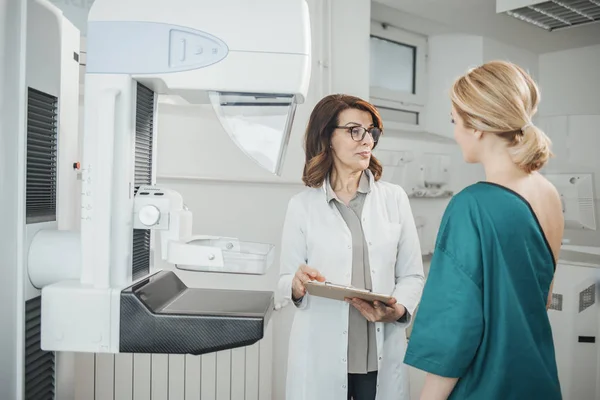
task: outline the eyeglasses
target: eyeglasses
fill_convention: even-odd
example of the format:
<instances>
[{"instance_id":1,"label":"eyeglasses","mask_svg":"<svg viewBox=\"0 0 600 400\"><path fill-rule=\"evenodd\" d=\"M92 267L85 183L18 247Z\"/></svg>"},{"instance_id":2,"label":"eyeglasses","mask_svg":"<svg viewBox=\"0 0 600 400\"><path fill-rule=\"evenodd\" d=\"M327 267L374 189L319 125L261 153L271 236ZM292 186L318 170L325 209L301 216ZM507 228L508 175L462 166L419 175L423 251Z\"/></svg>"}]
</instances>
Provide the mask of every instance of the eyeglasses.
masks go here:
<instances>
[{"instance_id":1,"label":"eyeglasses","mask_svg":"<svg viewBox=\"0 0 600 400\"><path fill-rule=\"evenodd\" d=\"M376 127L365 128L361 126L337 126L336 129L345 129L350 133L353 140L359 142L363 140L367 132L372 136L374 142L378 142L379 137L381 136L382 132L380 128Z\"/></svg>"}]
</instances>

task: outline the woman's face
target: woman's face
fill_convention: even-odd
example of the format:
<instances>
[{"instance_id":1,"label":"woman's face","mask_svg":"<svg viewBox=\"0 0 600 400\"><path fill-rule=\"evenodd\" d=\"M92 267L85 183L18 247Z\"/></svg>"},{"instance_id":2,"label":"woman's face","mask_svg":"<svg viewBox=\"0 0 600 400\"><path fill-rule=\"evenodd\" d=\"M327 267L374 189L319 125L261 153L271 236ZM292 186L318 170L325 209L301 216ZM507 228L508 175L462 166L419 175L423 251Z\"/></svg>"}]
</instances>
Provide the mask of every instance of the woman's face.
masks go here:
<instances>
[{"instance_id":1,"label":"woman's face","mask_svg":"<svg viewBox=\"0 0 600 400\"><path fill-rule=\"evenodd\" d=\"M338 119L338 127L334 131L331 140L331 146L334 160L334 164L337 169L345 169L354 172L363 171L367 169L369 165L371 157L371 152L375 143L371 134L367 131L363 138L364 129L370 129L374 126L372 117L370 113L365 111L354 109L347 109L340 113Z\"/></svg>"},{"instance_id":2,"label":"woman's face","mask_svg":"<svg viewBox=\"0 0 600 400\"><path fill-rule=\"evenodd\" d=\"M452 107L452 121L454 125L454 137L460 148L465 162L470 163L474 163L479 162L479 158L481 147L481 140L480 142L481 135L479 131L465 127L464 121L454 107Z\"/></svg>"}]
</instances>

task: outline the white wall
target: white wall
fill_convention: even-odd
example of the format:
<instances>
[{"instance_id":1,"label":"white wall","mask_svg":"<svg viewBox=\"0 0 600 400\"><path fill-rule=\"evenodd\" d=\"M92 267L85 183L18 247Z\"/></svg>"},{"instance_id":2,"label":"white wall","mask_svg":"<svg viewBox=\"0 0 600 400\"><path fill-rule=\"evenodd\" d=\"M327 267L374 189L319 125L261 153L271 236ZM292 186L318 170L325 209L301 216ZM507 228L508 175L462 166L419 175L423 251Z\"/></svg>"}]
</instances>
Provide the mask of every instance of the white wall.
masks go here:
<instances>
[{"instance_id":1,"label":"white wall","mask_svg":"<svg viewBox=\"0 0 600 400\"><path fill-rule=\"evenodd\" d=\"M598 115L600 111L600 74L597 69L600 64L600 45L564 51L542 54L539 59L539 73L543 99L540 109L540 114L546 116L577 115Z\"/></svg>"},{"instance_id":2,"label":"white wall","mask_svg":"<svg viewBox=\"0 0 600 400\"><path fill-rule=\"evenodd\" d=\"M344 93L367 99L369 95L369 40L371 4L370 0L331 0L331 50L331 68L332 84L331 93Z\"/></svg>"},{"instance_id":3,"label":"white wall","mask_svg":"<svg viewBox=\"0 0 600 400\"><path fill-rule=\"evenodd\" d=\"M484 38L483 45L483 61L487 62L499 59L512 62L517 64L523 68L535 79L539 79L539 56L536 54L518 47L518 45L510 45L488 38Z\"/></svg>"},{"instance_id":4,"label":"white wall","mask_svg":"<svg viewBox=\"0 0 600 400\"><path fill-rule=\"evenodd\" d=\"M478 36L458 35L452 34L448 35L436 35L429 37L428 43L429 51L428 69L429 79L427 102L427 114L426 118L428 131L451 138L453 137L453 126L451 120L450 88L455 80L460 76L465 73L468 68L475 67L482 64L483 58L483 38Z\"/></svg>"},{"instance_id":5,"label":"white wall","mask_svg":"<svg viewBox=\"0 0 600 400\"><path fill-rule=\"evenodd\" d=\"M372 2L371 9L371 15L373 20L378 22L385 23L398 27L401 27L410 32L414 32L425 36L447 34L452 30L448 27L430 19L423 18L414 14L406 13L384 4L381 1L377 0Z\"/></svg>"},{"instance_id":6,"label":"white wall","mask_svg":"<svg viewBox=\"0 0 600 400\"><path fill-rule=\"evenodd\" d=\"M600 147L600 75L597 68L600 63L600 45L540 55L539 61L539 81L542 98L539 113L540 126L544 129L552 140L555 156L549 163L545 171L552 173L594 173L595 211L596 225L600 228L600 159L597 154ZM593 246L600 246L600 230L590 231L567 229L564 236L574 245Z\"/></svg>"}]
</instances>

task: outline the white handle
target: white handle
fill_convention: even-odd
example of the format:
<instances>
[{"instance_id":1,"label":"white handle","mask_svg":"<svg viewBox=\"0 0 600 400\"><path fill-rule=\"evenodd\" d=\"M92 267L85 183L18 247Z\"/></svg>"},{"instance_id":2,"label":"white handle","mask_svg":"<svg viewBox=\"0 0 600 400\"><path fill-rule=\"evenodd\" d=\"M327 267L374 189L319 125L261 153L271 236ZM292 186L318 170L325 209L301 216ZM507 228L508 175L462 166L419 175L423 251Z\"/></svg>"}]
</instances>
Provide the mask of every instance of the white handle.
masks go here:
<instances>
[{"instance_id":1,"label":"white handle","mask_svg":"<svg viewBox=\"0 0 600 400\"><path fill-rule=\"evenodd\" d=\"M183 242L170 241L168 244L168 253L167 262L174 264L177 268L192 271L203 268L223 268L224 264L223 255L221 249L217 247L196 245Z\"/></svg>"}]
</instances>

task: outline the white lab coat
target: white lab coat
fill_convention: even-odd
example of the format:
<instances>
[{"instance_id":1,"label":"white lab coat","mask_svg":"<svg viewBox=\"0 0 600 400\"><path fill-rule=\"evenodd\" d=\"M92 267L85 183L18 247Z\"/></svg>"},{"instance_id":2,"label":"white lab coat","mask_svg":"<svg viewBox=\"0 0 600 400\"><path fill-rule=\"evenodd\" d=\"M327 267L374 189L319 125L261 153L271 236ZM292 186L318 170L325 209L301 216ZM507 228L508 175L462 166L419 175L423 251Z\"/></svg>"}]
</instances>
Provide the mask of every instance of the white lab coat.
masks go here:
<instances>
[{"instance_id":1,"label":"white lab coat","mask_svg":"<svg viewBox=\"0 0 600 400\"><path fill-rule=\"evenodd\" d=\"M297 308L290 333L286 389L286 400L347 400L347 362L349 303L311 296L307 294ZM407 194L401 187L385 182L374 182L371 172L367 170L371 185L364 204L362 222L365 239L368 245L373 292L393 295L412 316L421 296L424 284L423 264L418 235ZM352 245L351 233L335 205L327 202L325 187L307 189L293 197L289 203L283 230L281 249L280 279L278 285L278 294L286 303L291 302L292 280L298 267L304 263L319 270L329 282L351 285ZM410 400L408 367L403 363L406 347L406 329L411 319L404 323L376 323L376 335L378 359L378 379L377 400Z\"/></svg>"}]
</instances>

